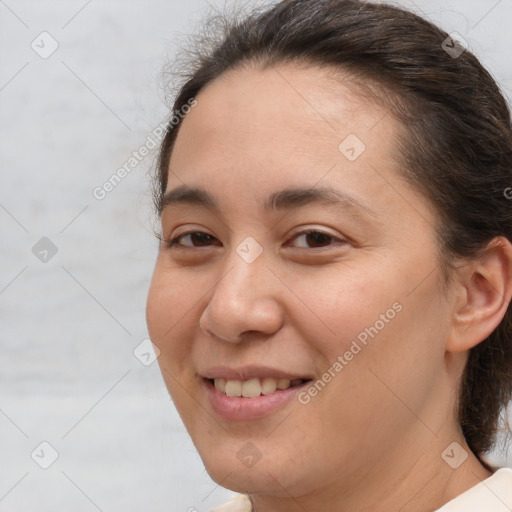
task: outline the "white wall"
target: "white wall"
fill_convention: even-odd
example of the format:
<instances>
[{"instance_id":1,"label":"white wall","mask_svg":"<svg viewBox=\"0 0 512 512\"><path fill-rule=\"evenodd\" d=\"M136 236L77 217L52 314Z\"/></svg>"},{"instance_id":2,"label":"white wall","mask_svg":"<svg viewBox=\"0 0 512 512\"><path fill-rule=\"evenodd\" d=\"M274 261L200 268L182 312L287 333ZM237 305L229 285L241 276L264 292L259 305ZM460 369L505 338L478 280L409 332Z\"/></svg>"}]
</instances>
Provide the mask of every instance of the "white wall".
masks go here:
<instances>
[{"instance_id":1,"label":"white wall","mask_svg":"<svg viewBox=\"0 0 512 512\"><path fill-rule=\"evenodd\" d=\"M167 512L209 509L232 495L209 479L166 392L156 364L146 367L131 353L147 335L144 316L145 300L156 252L156 240L152 237L151 198L147 174L154 154L143 159L102 201L91 194L139 149L166 113L157 85L166 50L179 34L193 31L196 19L209 9L207 0L167 1L26 1L6 0L0 3L0 223L2 240L0 283L0 511L136 511ZM512 97L512 34L508 26L512 17L512 0L425 0L405 3L463 35L502 85L508 97ZM45 236L58 249L54 257L45 241L35 252L49 260L42 263L31 250ZM47 31L60 45L54 53L43 60L31 47L31 42L44 57L54 43L42 31ZM30 456L42 464L51 462L51 449L42 442L47 441L58 453L58 459L45 471Z\"/></svg>"}]
</instances>

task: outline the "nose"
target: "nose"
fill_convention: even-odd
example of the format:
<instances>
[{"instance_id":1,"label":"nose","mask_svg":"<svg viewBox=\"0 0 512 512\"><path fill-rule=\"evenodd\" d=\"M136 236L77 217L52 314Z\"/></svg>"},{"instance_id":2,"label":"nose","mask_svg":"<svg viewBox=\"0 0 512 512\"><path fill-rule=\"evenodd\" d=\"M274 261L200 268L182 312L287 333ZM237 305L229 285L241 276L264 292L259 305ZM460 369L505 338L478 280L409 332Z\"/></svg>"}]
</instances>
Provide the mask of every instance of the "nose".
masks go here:
<instances>
[{"instance_id":1,"label":"nose","mask_svg":"<svg viewBox=\"0 0 512 512\"><path fill-rule=\"evenodd\" d=\"M259 333L267 336L276 332L282 327L284 320L284 312L281 301L284 286L266 265L266 261L263 255L251 263L244 261L235 251L232 256L226 260L222 275L213 289L212 294L200 318L199 325L201 329L211 337L234 343L238 343L244 340L251 333Z\"/></svg>"}]
</instances>

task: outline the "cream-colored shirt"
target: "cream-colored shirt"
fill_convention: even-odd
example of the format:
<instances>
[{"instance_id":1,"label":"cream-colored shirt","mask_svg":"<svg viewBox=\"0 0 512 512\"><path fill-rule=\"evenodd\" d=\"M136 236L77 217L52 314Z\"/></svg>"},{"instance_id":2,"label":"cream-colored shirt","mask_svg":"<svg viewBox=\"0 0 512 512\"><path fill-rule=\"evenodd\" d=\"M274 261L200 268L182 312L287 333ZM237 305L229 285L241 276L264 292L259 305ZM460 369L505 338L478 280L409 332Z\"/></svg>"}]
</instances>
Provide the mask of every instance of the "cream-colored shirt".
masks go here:
<instances>
[{"instance_id":1,"label":"cream-colored shirt","mask_svg":"<svg viewBox=\"0 0 512 512\"><path fill-rule=\"evenodd\" d=\"M435 512L512 512L512 468L501 468L488 478L458 496L444 505ZM212 510L211 512L251 512L251 505L247 495L237 495L236 497L224 504Z\"/></svg>"}]
</instances>

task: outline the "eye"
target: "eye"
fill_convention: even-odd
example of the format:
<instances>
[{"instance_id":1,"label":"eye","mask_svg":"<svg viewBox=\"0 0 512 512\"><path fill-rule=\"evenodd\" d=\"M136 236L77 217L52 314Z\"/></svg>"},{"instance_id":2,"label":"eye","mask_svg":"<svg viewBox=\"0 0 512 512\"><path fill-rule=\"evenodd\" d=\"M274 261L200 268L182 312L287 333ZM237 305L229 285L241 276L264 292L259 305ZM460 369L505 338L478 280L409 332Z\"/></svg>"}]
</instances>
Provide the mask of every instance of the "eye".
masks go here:
<instances>
[{"instance_id":1,"label":"eye","mask_svg":"<svg viewBox=\"0 0 512 512\"><path fill-rule=\"evenodd\" d=\"M300 242L294 246L300 248L319 248L348 243L346 241L327 233L314 229L310 229L294 236L291 240L296 240ZM196 231L184 233L174 238L164 241L167 248L188 248L207 247L211 245L221 245L219 241L213 236L203 232Z\"/></svg>"},{"instance_id":2,"label":"eye","mask_svg":"<svg viewBox=\"0 0 512 512\"><path fill-rule=\"evenodd\" d=\"M168 248L179 247L189 248L209 246L217 239L211 235L203 232L187 232L189 233L184 233L170 240L165 241L165 243ZM183 243L186 241L188 243Z\"/></svg>"},{"instance_id":3,"label":"eye","mask_svg":"<svg viewBox=\"0 0 512 512\"><path fill-rule=\"evenodd\" d=\"M339 243L343 244L347 243L346 241L324 232L315 229L311 229L298 234L291 240L300 240L301 242L294 247L307 248L319 248L326 247L332 245L339 245Z\"/></svg>"}]
</instances>

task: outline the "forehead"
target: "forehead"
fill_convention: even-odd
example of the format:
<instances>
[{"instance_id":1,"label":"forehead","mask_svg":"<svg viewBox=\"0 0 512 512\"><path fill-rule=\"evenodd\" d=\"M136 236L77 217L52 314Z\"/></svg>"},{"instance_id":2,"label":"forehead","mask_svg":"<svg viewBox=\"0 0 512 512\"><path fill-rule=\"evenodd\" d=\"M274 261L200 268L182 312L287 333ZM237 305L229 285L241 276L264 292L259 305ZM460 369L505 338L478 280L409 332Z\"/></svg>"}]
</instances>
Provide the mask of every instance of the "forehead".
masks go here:
<instances>
[{"instance_id":1,"label":"forehead","mask_svg":"<svg viewBox=\"0 0 512 512\"><path fill-rule=\"evenodd\" d=\"M325 141L331 144L337 140L342 140L346 134L358 132L362 135L373 128L385 115L387 111L376 103L368 101L368 96L357 92L355 80L348 75L325 68L311 66L288 64L261 69L255 65L237 68L222 75L201 91L197 98L198 106L189 113L180 131L193 129L209 138L215 135L222 136L228 129L231 144L240 141L247 143L248 135L254 144L265 139L273 141L273 147L281 143L285 148L290 142L303 143L306 136L309 147ZM384 121L388 133L394 121L390 118Z\"/></svg>"},{"instance_id":2,"label":"forehead","mask_svg":"<svg viewBox=\"0 0 512 512\"><path fill-rule=\"evenodd\" d=\"M227 209L243 213L242 205L261 204L277 190L293 187L312 187L323 185L334 187L372 204L379 215L392 216L401 215L429 217L431 207L422 196L408 185L399 171L397 160L395 138L400 128L397 121L382 107L353 91L354 81L343 82L343 75L334 77L333 72L320 68L288 65L263 69L255 67L242 68L229 72L210 83L196 98L197 104L183 120L170 160L167 191L183 185L211 191Z\"/></svg>"},{"instance_id":3,"label":"forehead","mask_svg":"<svg viewBox=\"0 0 512 512\"><path fill-rule=\"evenodd\" d=\"M198 165L206 172L219 166L225 170L231 163L240 172L244 169L255 171L270 164L276 171L284 160L298 168L301 161L310 166L327 162L335 163L341 158L340 145L346 139L360 141L358 148L391 156L394 147L393 140L396 124L386 111L351 89L348 77L345 85L343 76L318 67L294 66L290 65L261 69L254 66L240 68L226 73L211 83L196 96L197 106L188 113L181 125L171 158L171 170L186 169L191 170ZM206 157L208 161L206 169L203 161Z\"/></svg>"}]
</instances>

